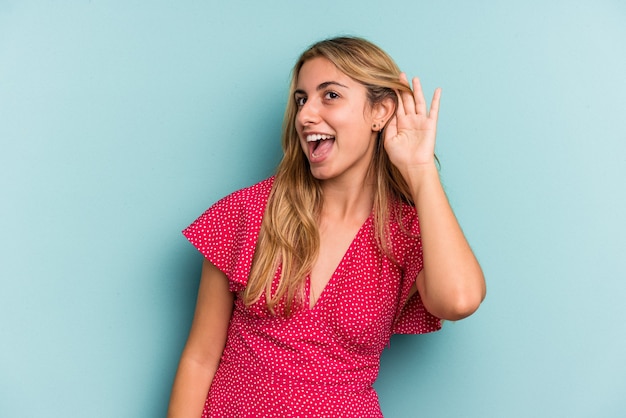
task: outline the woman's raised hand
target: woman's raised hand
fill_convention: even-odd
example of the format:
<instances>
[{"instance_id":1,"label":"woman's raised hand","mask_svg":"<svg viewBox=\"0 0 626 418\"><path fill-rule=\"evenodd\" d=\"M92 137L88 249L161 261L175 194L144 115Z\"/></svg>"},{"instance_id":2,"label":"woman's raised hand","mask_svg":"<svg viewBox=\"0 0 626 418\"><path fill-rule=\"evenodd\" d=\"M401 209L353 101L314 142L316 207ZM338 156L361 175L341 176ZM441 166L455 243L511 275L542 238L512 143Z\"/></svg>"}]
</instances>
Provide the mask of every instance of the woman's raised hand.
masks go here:
<instances>
[{"instance_id":1,"label":"woman's raised hand","mask_svg":"<svg viewBox=\"0 0 626 418\"><path fill-rule=\"evenodd\" d=\"M433 166L437 123L441 91L440 87L435 90L429 112L427 110L426 103L419 79L416 77L412 79L413 91L398 92L398 104L396 113L385 129L384 140L384 147L391 161L401 172L406 177L411 171ZM405 74L401 73L400 78L402 82L409 86L408 80Z\"/></svg>"}]
</instances>

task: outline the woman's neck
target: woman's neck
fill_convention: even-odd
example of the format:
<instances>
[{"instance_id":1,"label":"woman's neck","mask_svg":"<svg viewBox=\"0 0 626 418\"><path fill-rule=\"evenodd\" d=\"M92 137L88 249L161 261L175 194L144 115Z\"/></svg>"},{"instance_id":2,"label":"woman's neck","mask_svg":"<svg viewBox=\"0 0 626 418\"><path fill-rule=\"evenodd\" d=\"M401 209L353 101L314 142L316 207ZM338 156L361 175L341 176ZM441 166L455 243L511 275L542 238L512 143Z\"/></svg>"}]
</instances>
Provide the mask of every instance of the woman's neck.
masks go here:
<instances>
[{"instance_id":1,"label":"woman's neck","mask_svg":"<svg viewBox=\"0 0 626 418\"><path fill-rule=\"evenodd\" d=\"M340 221L347 221L362 220L368 217L372 210L374 198L374 182L366 180L349 182L327 181L322 182L323 203L322 210L322 216L328 218Z\"/></svg>"}]
</instances>

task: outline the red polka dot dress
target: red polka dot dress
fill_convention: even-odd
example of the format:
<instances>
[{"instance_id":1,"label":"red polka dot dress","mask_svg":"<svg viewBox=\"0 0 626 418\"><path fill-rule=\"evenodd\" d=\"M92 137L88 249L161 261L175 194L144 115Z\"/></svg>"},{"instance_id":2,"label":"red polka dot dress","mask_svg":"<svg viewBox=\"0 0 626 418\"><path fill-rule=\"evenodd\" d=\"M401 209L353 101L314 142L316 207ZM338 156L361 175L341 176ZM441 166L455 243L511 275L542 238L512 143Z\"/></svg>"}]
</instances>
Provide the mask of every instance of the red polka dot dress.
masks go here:
<instances>
[{"instance_id":1,"label":"red polka dot dress","mask_svg":"<svg viewBox=\"0 0 626 418\"><path fill-rule=\"evenodd\" d=\"M402 205L403 229L397 223L390 225L390 239L397 264L382 254L376 243L372 215L365 221L314 306L310 308L306 305L289 317L271 315L266 309L263 300L247 307L237 296L222 358L208 394L202 417L382 417L376 393L372 386L378 374L380 355L394 333L426 333L440 329L441 321L426 311L418 295L408 296L422 265L422 255L418 224L414 208ZM272 177L251 187L237 191L213 205L182 233L210 261L227 275L232 292L240 292L246 285L265 208L273 182Z\"/></svg>"}]
</instances>

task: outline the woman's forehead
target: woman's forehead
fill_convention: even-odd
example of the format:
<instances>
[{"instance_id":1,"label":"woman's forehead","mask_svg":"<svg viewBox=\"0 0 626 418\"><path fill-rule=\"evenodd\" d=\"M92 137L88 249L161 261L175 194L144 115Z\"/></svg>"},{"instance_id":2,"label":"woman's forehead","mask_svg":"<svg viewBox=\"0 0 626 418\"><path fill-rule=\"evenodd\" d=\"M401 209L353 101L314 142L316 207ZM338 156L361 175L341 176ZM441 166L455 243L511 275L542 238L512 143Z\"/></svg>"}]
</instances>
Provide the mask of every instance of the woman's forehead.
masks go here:
<instances>
[{"instance_id":1,"label":"woman's forehead","mask_svg":"<svg viewBox=\"0 0 626 418\"><path fill-rule=\"evenodd\" d=\"M348 88L359 83L347 75L338 68L331 61L324 57L315 57L304 62L298 72L296 82L296 89L317 89L324 84L333 83L337 83L344 87Z\"/></svg>"}]
</instances>

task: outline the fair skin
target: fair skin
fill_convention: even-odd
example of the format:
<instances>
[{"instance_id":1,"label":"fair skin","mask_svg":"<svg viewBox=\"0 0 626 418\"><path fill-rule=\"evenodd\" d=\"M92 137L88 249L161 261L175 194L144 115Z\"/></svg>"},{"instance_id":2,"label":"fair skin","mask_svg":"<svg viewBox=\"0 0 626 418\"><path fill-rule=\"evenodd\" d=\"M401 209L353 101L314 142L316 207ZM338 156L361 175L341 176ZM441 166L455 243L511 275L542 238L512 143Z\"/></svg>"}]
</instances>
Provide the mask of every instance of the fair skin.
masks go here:
<instances>
[{"instance_id":1,"label":"fair skin","mask_svg":"<svg viewBox=\"0 0 626 418\"><path fill-rule=\"evenodd\" d=\"M418 79L413 79L413 93L400 93L397 111L391 99L375 105L368 103L365 87L344 74L325 58L315 58L306 62L300 70L294 98L298 104L296 127L303 151L309 161L313 175L321 180L324 200L319 223L320 242L319 255L311 271L310 308L314 306L356 234L371 212L373 203L373 187L367 172L378 132L385 124L384 146L393 164L399 169L409 186L419 214L425 266L417 278L416 287L427 309L438 318L453 320L464 318L476 310L485 295L485 285L482 272L456 220L441 186L434 158L435 137L441 91L436 89L429 112ZM233 307L233 295L229 292L227 277L205 259L194 319L188 340L182 355L171 396L168 418L198 417L220 360ZM403 74L402 79L408 86L408 81Z\"/></svg>"},{"instance_id":2,"label":"fair skin","mask_svg":"<svg viewBox=\"0 0 626 418\"><path fill-rule=\"evenodd\" d=\"M195 312L189 336L180 360L171 395L167 418L199 418L210 386L218 366L225 345L228 325L233 311L233 295L229 290L228 281L224 273L219 270L206 259L203 265Z\"/></svg>"}]
</instances>

